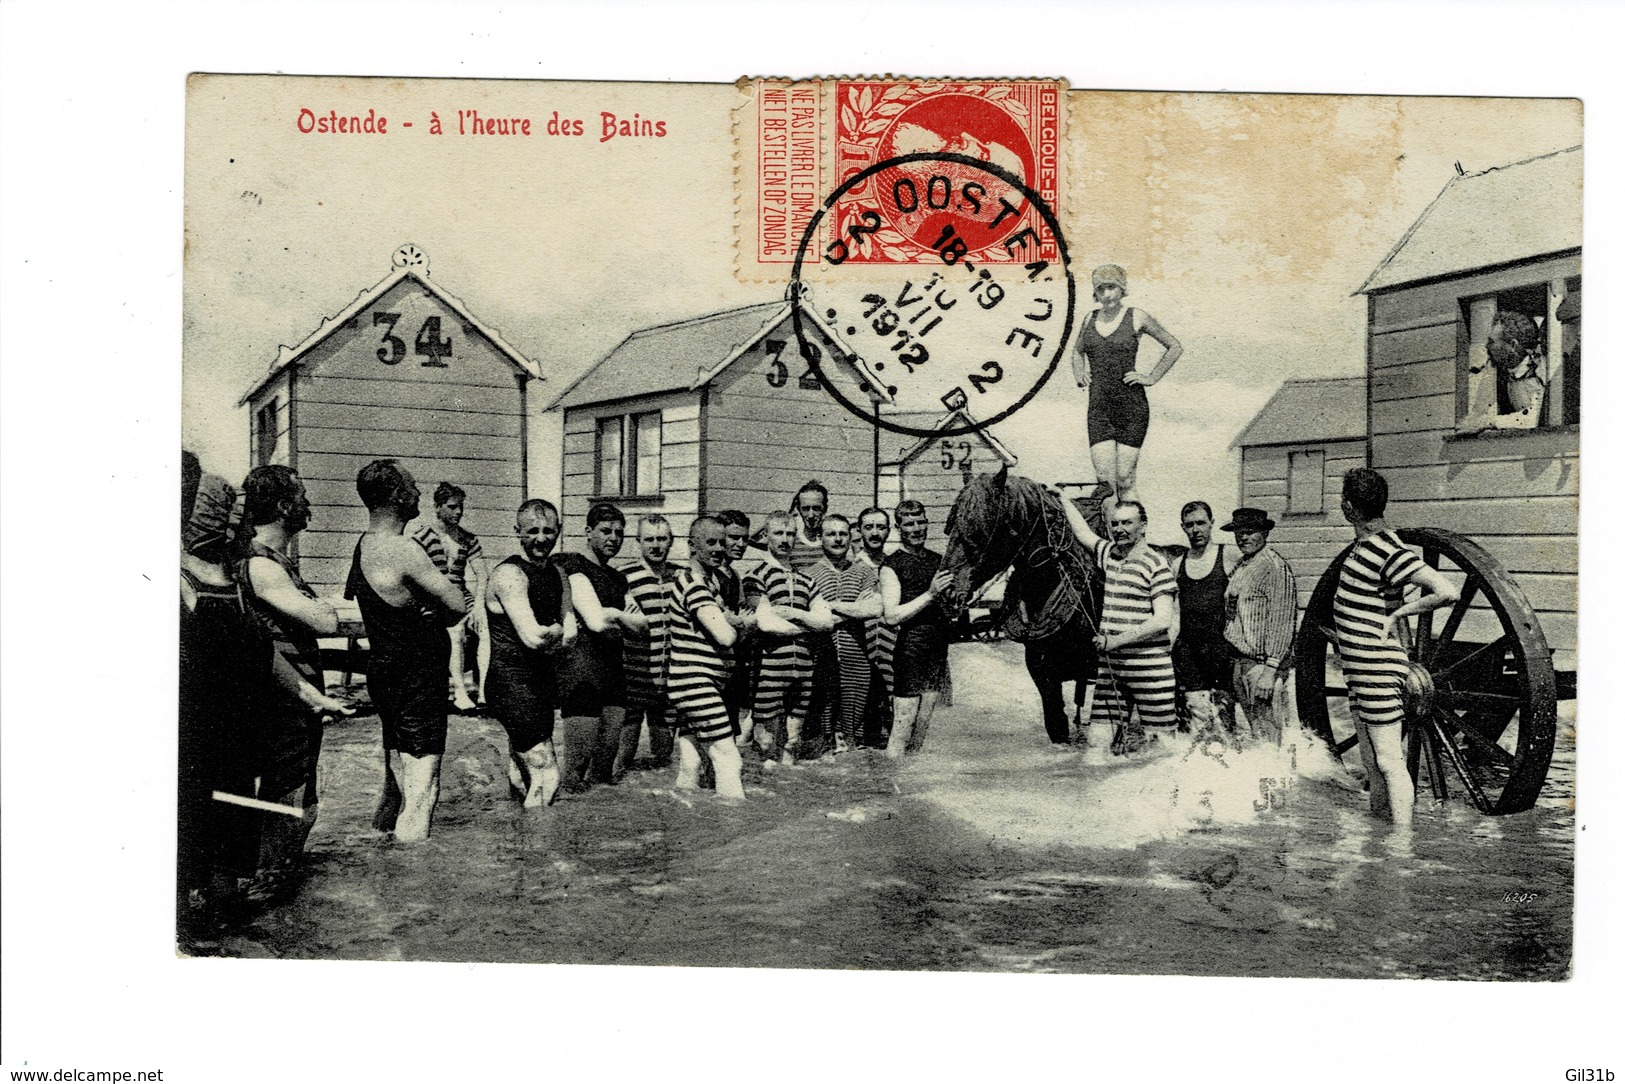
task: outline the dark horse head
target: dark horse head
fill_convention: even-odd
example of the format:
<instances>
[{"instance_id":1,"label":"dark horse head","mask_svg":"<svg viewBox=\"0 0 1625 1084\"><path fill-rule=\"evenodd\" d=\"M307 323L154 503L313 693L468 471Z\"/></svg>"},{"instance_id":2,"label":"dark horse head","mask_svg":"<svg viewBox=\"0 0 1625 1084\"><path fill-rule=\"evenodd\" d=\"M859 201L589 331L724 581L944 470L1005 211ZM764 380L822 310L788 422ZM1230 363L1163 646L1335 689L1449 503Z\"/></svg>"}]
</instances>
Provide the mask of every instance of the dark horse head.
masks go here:
<instances>
[{"instance_id":1,"label":"dark horse head","mask_svg":"<svg viewBox=\"0 0 1625 1084\"><path fill-rule=\"evenodd\" d=\"M941 568L953 574L952 590L941 601L954 619L977 589L1007 569L1013 569L1004 604L1005 634L1016 640L1046 640L1077 617L1089 614L1098 569L1093 556L1077 541L1065 519L1057 493L1003 468L996 474L973 477L956 500L946 523L948 540ZM1098 517L1101 496L1098 492L1083 501L1086 518Z\"/></svg>"}]
</instances>

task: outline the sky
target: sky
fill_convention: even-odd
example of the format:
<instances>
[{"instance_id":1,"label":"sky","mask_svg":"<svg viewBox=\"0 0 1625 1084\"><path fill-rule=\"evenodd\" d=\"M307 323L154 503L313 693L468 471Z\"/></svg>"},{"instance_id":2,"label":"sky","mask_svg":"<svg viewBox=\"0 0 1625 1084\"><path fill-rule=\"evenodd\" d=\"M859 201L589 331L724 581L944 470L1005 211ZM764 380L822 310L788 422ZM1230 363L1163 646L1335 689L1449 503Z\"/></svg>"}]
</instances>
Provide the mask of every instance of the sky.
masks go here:
<instances>
[{"instance_id":1,"label":"sky","mask_svg":"<svg viewBox=\"0 0 1625 1084\"><path fill-rule=\"evenodd\" d=\"M248 416L235 402L279 354L390 271L389 254L407 240L428 252L432 277L543 369L547 400L637 328L779 297L789 276L737 269L736 178L749 168L736 152L735 124L750 129L744 98L730 85L197 77L188 88L183 440L228 478L247 471ZM1157 387L1139 476L1157 540L1177 540L1177 507L1195 497L1226 507L1239 495L1233 440L1284 379L1362 373L1364 301L1352 293L1461 165L1474 171L1581 143L1581 110L1577 101L1077 92L1068 96L1059 215L1084 294L1092 266L1110 261L1128 269L1131 303L1151 313L1185 345L1185 355ZM1084 397L1063 365L1037 398L994 431L1021 460L1016 470L1047 481L1092 478L1084 433ZM530 139L426 134L431 112L453 127L458 111L533 118ZM300 132L300 108L393 117L391 135L347 136ZM603 112L666 120L665 138L599 140ZM538 445L542 493L552 493L558 442L558 413L547 415ZM553 116L586 120L583 137L546 136ZM1140 368L1154 366L1159 351L1145 344Z\"/></svg>"}]
</instances>

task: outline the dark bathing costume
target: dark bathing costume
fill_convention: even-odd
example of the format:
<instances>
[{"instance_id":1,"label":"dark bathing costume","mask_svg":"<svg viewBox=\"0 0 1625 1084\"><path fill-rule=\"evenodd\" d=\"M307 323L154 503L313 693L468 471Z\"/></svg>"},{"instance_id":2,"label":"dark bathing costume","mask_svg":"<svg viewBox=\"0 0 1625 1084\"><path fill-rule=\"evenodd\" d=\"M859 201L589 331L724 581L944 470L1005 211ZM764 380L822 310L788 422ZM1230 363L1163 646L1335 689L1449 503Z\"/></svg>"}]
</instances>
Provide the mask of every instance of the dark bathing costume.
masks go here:
<instances>
[{"instance_id":1,"label":"dark bathing costume","mask_svg":"<svg viewBox=\"0 0 1625 1084\"><path fill-rule=\"evenodd\" d=\"M323 733L322 718L291 693L276 685L269 727L262 736L260 796L283 797L302 785L306 787L303 802L307 807L316 803L316 775ZM276 647L305 681L318 691L325 692L317 635L283 615L255 594L248 566L253 557L264 557L274 562L286 572L294 587L306 598L315 599L317 594L302 578L295 563L287 555L256 541L237 571L237 578L256 613L270 628Z\"/></svg>"},{"instance_id":2,"label":"dark bathing costume","mask_svg":"<svg viewBox=\"0 0 1625 1084\"><path fill-rule=\"evenodd\" d=\"M445 625L434 616L438 602L419 598L420 589L408 583L413 600L399 609L386 602L371 586L361 568L361 545L358 541L344 595L358 603L369 642L368 688L383 725L383 748L414 756L444 755L447 732L447 703L446 686L451 644Z\"/></svg>"},{"instance_id":3,"label":"dark bathing costume","mask_svg":"<svg viewBox=\"0 0 1625 1084\"><path fill-rule=\"evenodd\" d=\"M596 716L606 707L623 707L627 703L621 634L617 627L595 634L582 623L575 643L557 656L559 708L565 716ZM566 577L579 574L587 578L601 607L624 610L628 579L620 571L600 564L587 555L575 553L554 555L552 560Z\"/></svg>"},{"instance_id":4,"label":"dark bathing costume","mask_svg":"<svg viewBox=\"0 0 1625 1084\"><path fill-rule=\"evenodd\" d=\"M1225 568L1224 544L1217 544L1213 567L1205 578L1195 579L1187 574L1187 560L1181 561L1177 578L1181 633L1175 644L1175 666L1180 685L1187 690L1228 690L1231 680L1231 651L1224 636L1225 598L1229 575Z\"/></svg>"},{"instance_id":5,"label":"dark bathing costume","mask_svg":"<svg viewBox=\"0 0 1625 1084\"><path fill-rule=\"evenodd\" d=\"M204 887L212 873L222 872L241 877L253 876L258 850L258 813L212 800L214 790L252 798L256 771L250 738L260 722L260 708L270 692L273 645L270 632L244 600L238 587L206 584L183 568L180 573L198 595L195 610L180 606L178 813L178 879L181 890Z\"/></svg>"},{"instance_id":6,"label":"dark bathing costume","mask_svg":"<svg viewBox=\"0 0 1625 1084\"><path fill-rule=\"evenodd\" d=\"M487 612L491 642L490 670L486 685L487 701L508 733L513 751L524 752L552 738L559 687L554 658L523 645L508 613ZM498 567L513 565L525 574L528 598L536 622L544 627L562 622L563 572L551 561L538 564L516 555L505 560Z\"/></svg>"},{"instance_id":7,"label":"dark bathing costume","mask_svg":"<svg viewBox=\"0 0 1625 1084\"><path fill-rule=\"evenodd\" d=\"M1088 441L1091 445L1112 441L1135 448L1143 446L1149 423L1149 404L1144 386L1123 384L1124 375L1135 370L1139 336L1134 327L1134 309L1125 307L1115 330L1108 336L1101 336L1094 326L1100 311L1093 312L1080 333L1079 345L1089 361Z\"/></svg>"},{"instance_id":8,"label":"dark bathing costume","mask_svg":"<svg viewBox=\"0 0 1625 1084\"><path fill-rule=\"evenodd\" d=\"M938 601L933 599L930 604L898 627L893 656L895 697L915 697L926 691L941 691L947 683L947 659L950 628L947 618ZM941 555L927 548L918 557L902 548L885 557L885 566L893 569L900 583L900 603L905 604L929 590L931 582L941 563Z\"/></svg>"}]
</instances>

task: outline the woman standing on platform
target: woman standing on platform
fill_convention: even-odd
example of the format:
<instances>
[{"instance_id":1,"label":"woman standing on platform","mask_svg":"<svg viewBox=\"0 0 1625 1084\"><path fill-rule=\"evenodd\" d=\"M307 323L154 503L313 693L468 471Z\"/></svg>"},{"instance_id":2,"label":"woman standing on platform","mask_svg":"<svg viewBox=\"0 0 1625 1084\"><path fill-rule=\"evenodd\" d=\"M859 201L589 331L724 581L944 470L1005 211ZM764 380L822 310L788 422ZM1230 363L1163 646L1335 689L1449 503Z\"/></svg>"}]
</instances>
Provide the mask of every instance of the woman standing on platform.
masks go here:
<instances>
[{"instance_id":1,"label":"woman standing on platform","mask_svg":"<svg viewBox=\"0 0 1625 1084\"><path fill-rule=\"evenodd\" d=\"M1149 423L1149 405L1145 388L1157 383L1183 354L1183 346L1148 313L1122 304L1128 288L1123 268L1110 264L1096 268L1092 275L1093 294L1098 306L1086 316L1075 347L1074 368L1079 388L1088 389L1088 437L1092 462L1098 478L1112 486L1116 502L1137 500L1137 466ZM1149 375L1135 369L1140 336L1147 335L1164 347L1164 355Z\"/></svg>"}]
</instances>

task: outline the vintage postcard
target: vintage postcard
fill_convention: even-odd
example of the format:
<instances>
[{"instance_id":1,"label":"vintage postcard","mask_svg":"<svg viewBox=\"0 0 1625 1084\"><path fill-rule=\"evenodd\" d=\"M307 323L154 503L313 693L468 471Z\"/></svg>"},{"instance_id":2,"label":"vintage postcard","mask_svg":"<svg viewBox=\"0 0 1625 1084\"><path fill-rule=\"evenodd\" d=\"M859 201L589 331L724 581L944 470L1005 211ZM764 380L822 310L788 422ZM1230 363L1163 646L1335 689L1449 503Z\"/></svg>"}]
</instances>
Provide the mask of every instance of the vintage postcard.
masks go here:
<instances>
[{"instance_id":1,"label":"vintage postcard","mask_svg":"<svg viewBox=\"0 0 1625 1084\"><path fill-rule=\"evenodd\" d=\"M178 952L191 956L907 971L1558 981L1572 975L1584 126L1578 100L1091 91L1049 79L851 77L702 84L195 75L186 86L183 445L197 460L183 587ZM233 711L265 719L253 743L223 737L214 721Z\"/></svg>"}]
</instances>

